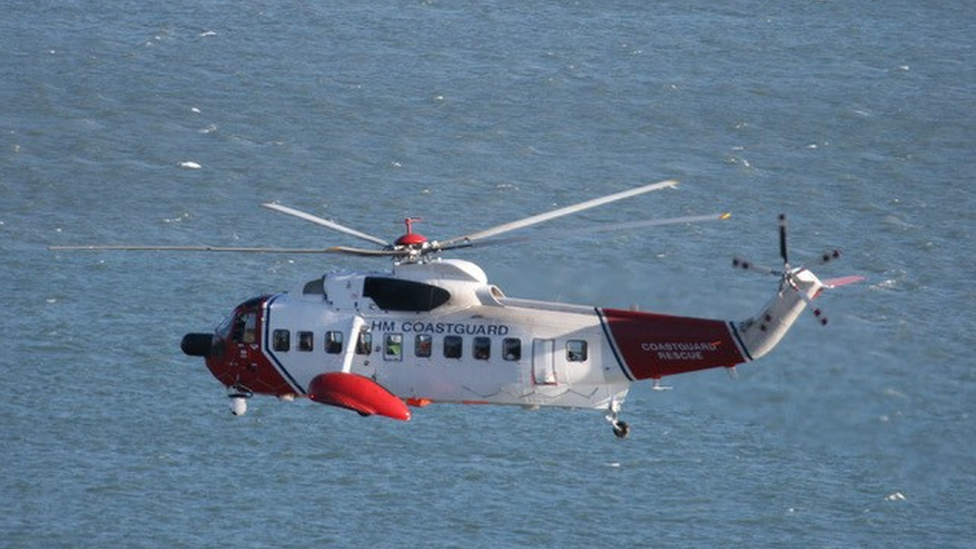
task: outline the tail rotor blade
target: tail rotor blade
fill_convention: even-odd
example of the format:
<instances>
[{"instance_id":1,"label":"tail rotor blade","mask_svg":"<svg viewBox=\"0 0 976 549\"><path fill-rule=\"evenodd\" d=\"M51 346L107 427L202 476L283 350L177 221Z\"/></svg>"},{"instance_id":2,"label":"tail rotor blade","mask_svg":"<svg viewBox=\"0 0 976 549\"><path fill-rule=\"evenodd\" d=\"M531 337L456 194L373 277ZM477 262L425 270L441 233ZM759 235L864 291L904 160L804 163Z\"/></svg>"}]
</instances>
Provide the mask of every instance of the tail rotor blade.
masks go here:
<instances>
[{"instance_id":1,"label":"tail rotor blade","mask_svg":"<svg viewBox=\"0 0 976 549\"><path fill-rule=\"evenodd\" d=\"M782 271L765 266L756 264L748 260L736 257L732 260L733 267L742 269L744 270L758 272L764 274L769 274L777 276L782 276Z\"/></svg>"},{"instance_id":2,"label":"tail rotor blade","mask_svg":"<svg viewBox=\"0 0 976 549\"><path fill-rule=\"evenodd\" d=\"M787 226L785 214L779 214L779 230L780 250L780 254L784 264L784 265L788 270L789 264L787 248Z\"/></svg>"},{"instance_id":3,"label":"tail rotor blade","mask_svg":"<svg viewBox=\"0 0 976 549\"><path fill-rule=\"evenodd\" d=\"M822 327L828 325L828 319L820 308L816 307L813 303L813 298L810 297L792 282L790 284L799 297L807 304L809 310L814 316ZM791 276L789 273L787 277Z\"/></svg>"},{"instance_id":4,"label":"tail rotor blade","mask_svg":"<svg viewBox=\"0 0 976 549\"><path fill-rule=\"evenodd\" d=\"M824 252L819 259L819 264L824 265L830 262L840 258L841 254L839 250L835 249L828 252Z\"/></svg>"}]
</instances>

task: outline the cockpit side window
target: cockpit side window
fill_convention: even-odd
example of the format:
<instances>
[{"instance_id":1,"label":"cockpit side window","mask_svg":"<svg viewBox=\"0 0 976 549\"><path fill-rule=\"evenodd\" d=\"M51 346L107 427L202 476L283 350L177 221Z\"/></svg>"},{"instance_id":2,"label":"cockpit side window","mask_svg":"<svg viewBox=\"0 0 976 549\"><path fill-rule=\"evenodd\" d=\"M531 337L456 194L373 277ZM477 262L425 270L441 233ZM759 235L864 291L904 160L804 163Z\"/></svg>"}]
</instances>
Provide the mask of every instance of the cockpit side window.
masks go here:
<instances>
[{"instance_id":1,"label":"cockpit side window","mask_svg":"<svg viewBox=\"0 0 976 549\"><path fill-rule=\"evenodd\" d=\"M233 342L240 343L253 343L257 341L257 334L256 330L257 322L257 312L253 312L242 313L238 315L234 321L231 337Z\"/></svg>"}]
</instances>

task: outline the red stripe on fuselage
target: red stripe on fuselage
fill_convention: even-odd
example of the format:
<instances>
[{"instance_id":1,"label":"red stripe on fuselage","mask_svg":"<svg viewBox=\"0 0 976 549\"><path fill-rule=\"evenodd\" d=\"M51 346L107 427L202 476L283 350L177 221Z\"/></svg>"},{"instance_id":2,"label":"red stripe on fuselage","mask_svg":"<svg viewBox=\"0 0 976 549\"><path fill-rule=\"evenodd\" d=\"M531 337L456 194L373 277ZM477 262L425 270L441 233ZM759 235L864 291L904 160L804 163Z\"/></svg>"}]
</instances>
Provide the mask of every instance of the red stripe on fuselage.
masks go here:
<instances>
[{"instance_id":1,"label":"red stripe on fuselage","mask_svg":"<svg viewBox=\"0 0 976 549\"><path fill-rule=\"evenodd\" d=\"M745 361L733 338L732 329L726 321L681 317L614 309L600 309L621 358L635 379L655 378L716 367L730 367Z\"/></svg>"}]
</instances>

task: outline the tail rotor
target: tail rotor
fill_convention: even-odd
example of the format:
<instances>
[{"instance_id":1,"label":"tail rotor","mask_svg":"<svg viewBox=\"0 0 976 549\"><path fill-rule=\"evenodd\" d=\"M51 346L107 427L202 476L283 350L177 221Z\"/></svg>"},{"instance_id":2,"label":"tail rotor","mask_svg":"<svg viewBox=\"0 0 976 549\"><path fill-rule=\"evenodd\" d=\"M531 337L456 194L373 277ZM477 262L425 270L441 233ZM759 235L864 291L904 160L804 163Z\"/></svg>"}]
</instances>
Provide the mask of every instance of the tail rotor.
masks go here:
<instances>
[{"instance_id":1,"label":"tail rotor","mask_svg":"<svg viewBox=\"0 0 976 549\"><path fill-rule=\"evenodd\" d=\"M733 258L733 267L779 277L784 288L788 287L795 291L808 307L821 326L827 326L828 318L820 308L813 306L813 301L825 289L832 289L836 287L861 281L865 277L857 276L849 276L841 278L821 281L812 275L813 284L809 281L809 277L799 277L803 273L813 274L805 266L790 267L787 239L787 222L785 214L779 214L778 219L779 247L780 256L783 264L782 269L774 269L737 257ZM835 261L841 257L841 252L835 249L822 253L814 262L820 265L824 265Z\"/></svg>"}]
</instances>

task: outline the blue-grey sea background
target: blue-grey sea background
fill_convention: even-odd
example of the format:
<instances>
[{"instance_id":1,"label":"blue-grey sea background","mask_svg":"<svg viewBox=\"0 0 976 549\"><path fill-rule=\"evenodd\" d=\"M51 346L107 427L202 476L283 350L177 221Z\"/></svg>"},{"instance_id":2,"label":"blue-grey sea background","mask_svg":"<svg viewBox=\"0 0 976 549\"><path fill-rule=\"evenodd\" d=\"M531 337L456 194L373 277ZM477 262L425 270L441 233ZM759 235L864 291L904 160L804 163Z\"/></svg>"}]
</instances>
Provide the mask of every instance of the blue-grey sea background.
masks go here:
<instances>
[{"instance_id":1,"label":"blue-grey sea background","mask_svg":"<svg viewBox=\"0 0 976 549\"><path fill-rule=\"evenodd\" d=\"M468 2L132 1L12 0L0 16L0 277L4 294L0 367L0 547L825 547L972 547L976 534L975 245L976 3L968 1L748 1ZM828 293L821 303L831 322L823 329L807 314L771 356L739 368L738 381L718 370L666 379L670 392L636 384L623 411L633 430L630 440L616 441L600 412L452 406L421 408L407 424L310 404L254 398L247 416L231 417L222 387L178 346L184 332L209 330L240 300L294 287L330 269L387 269L385 262L346 257L151 253L53 253L46 246L97 243L319 247L362 242L258 207L275 200L386 238L396 238L406 215L422 216L421 233L448 238L581 200L668 178L680 179L681 186L551 223L566 229L633 219L731 211L731 221L547 240L452 254L479 263L508 295L732 319L754 314L775 289L776 279L731 269L733 254L776 265L776 214L789 214L791 250L797 261L837 246L844 259L816 271L824 277L863 274L867 282Z\"/></svg>"}]
</instances>

